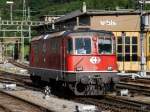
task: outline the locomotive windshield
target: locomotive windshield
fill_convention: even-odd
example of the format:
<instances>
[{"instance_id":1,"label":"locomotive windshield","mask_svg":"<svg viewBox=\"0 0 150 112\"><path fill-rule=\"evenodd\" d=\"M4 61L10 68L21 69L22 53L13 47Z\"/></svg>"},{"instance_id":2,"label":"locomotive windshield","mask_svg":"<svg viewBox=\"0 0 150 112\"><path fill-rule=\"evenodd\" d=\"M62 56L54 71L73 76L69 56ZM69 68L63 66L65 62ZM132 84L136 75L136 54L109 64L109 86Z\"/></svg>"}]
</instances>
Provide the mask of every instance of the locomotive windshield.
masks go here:
<instances>
[{"instance_id":1,"label":"locomotive windshield","mask_svg":"<svg viewBox=\"0 0 150 112\"><path fill-rule=\"evenodd\" d=\"M75 53L78 54L90 54L91 52L91 39L89 38L76 38L75 41Z\"/></svg>"},{"instance_id":2,"label":"locomotive windshield","mask_svg":"<svg viewBox=\"0 0 150 112\"><path fill-rule=\"evenodd\" d=\"M112 47L113 43L112 45L112 39L110 35L108 36L109 35L105 36L100 36L98 40L98 49L100 54L110 54L114 51L112 51Z\"/></svg>"}]
</instances>

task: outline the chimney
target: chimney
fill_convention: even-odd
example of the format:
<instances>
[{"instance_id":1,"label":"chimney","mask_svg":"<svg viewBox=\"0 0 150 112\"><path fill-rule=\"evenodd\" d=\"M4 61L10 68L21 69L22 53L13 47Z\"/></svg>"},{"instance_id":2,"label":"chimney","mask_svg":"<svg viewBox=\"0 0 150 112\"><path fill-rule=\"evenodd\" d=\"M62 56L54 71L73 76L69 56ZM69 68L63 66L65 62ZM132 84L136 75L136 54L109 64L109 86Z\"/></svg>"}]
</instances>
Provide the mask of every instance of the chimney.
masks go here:
<instances>
[{"instance_id":1,"label":"chimney","mask_svg":"<svg viewBox=\"0 0 150 112\"><path fill-rule=\"evenodd\" d=\"M52 26L53 31L55 28L55 24L54 19L51 20Z\"/></svg>"},{"instance_id":2,"label":"chimney","mask_svg":"<svg viewBox=\"0 0 150 112\"><path fill-rule=\"evenodd\" d=\"M82 11L84 13L86 13L87 9L86 8L86 2L83 2Z\"/></svg>"}]
</instances>

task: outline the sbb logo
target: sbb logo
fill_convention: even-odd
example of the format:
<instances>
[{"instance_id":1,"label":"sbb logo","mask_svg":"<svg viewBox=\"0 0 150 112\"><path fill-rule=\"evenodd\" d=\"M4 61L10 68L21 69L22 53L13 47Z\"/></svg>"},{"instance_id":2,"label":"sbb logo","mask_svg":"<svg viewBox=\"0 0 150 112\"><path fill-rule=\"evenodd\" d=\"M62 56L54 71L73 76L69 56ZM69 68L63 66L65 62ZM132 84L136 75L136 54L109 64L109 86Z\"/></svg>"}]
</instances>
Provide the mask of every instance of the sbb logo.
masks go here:
<instances>
[{"instance_id":1,"label":"sbb logo","mask_svg":"<svg viewBox=\"0 0 150 112\"><path fill-rule=\"evenodd\" d=\"M91 56L90 61L92 64L96 64L100 63L101 59L98 57L92 57Z\"/></svg>"}]
</instances>

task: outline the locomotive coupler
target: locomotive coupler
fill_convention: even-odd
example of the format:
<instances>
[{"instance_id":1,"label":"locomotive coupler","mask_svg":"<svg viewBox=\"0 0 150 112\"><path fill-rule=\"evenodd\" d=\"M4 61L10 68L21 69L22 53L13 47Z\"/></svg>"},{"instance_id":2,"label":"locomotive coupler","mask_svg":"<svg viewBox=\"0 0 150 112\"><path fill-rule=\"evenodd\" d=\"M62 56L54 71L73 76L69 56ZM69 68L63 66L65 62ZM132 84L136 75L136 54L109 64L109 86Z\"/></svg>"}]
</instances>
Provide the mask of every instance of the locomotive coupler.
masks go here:
<instances>
[{"instance_id":1,"label":"locomotive coupler","mask_svg":"<svg viewBox=\"0 0 150 112\"><path fill-rule=\"evenodd\" d=\"M91 94L95 95L93 94L99 94L100 92L101 90L102 92L103 87L102 78L99 76L94 77L96 76L92 77L90 77L87 85L86 90L87 94L93 95Z\"/></svg>"},{"instance_id":2,"label":"locomotive coupler","mask_svg":"<svg viewBox=\"0 0 150 112\"><path fill-rule=\"evenodd\" d=\"M93 76L85 76L80 78L79 82L81 82L83 84L89 84L87 85L91 84L89 85L95 85L95 84L97 85L101 85L102 81L102 79L99 75L95 75Z\"/></svg>"},{"instance_id":3,"label":"locomotive coupler","mask_svg":"<svg viewBox=\"0 0 150 112\"><path fill-rule=\"evenodd\" d=\"M94 85L101 85L102 83L102 78L98 75L94 75L94 76L89 78L89 84Z\"/></svg>"}]
</instances>

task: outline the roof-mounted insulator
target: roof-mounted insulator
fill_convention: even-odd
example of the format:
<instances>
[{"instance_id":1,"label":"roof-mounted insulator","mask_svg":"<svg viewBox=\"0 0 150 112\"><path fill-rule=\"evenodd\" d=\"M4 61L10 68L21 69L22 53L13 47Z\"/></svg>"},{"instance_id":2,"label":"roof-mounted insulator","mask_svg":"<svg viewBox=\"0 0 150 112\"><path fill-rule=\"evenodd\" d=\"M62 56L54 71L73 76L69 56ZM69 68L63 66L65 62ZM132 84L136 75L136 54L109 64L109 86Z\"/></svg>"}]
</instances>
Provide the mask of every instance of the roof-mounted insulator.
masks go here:
<instances>
[{"instance_id":1,"label":"roof-mounted insulator","mask_svg":"<svg viewBox=\"0 0 150 112\"><path fill-rule=\"evenodd\" d=\"M90 26L74 26L73 30L90 30Z\"/></svg>"}]
</instances>

